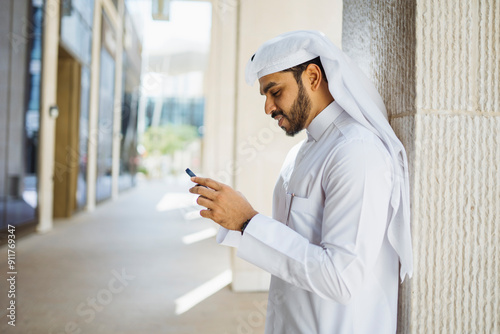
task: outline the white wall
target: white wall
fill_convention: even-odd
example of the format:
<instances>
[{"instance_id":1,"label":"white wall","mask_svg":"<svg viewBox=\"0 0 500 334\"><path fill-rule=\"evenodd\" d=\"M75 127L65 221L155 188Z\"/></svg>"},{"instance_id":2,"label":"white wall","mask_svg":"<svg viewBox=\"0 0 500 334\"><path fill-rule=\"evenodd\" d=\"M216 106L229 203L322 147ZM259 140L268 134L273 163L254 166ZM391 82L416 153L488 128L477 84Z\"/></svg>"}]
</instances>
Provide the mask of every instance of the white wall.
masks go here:
<instances>
[{"instance_id":1,"label":"white wall","mask_svg":"<svg viewBox=\"0 0 500 334\"><path fill-rule=\"evenodd\" d=\"M268 215L271 215L272 192L282 163L289 149L296 143L304 138L305 132L293 138L286 136L282 130L277 127L274 120L264 113L264 106L265 98L260 95L258 81L252 87L248 86L245 81L244 70L247 62L263 42L287 31L305 29L314 29L323 31L335 44L340 45L342 21L342 1L312 1L289 0L285 1L242 1L241 8L239 31L239 48L237 92L238 96L236 108L237 114L235 140L237 144L235 160L236 164L241 167L241 172L235 176L235 186L245 194L258 211Z\"/></svg>"}]
</instances>

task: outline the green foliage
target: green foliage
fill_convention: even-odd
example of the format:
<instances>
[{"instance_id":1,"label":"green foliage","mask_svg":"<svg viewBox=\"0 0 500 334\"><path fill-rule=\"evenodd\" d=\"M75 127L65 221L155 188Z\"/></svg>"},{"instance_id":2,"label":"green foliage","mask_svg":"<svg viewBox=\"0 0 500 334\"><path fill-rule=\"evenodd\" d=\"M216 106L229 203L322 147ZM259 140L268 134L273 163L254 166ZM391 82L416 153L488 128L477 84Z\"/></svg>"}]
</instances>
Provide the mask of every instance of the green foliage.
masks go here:
<instances>
[{"instance_id":1,"label":"green foliage","mask_svg":"<svg viewBox=\"0 0 500 334\"><path fill-rule=\"evenodd\" d=\"M146 167L142 166L138 166L137 171L138 173L142 173L147 176L149 175L149 171Z\"/></svg>"},{"instance_id":2,"label":"green foliage","mask_svg":"<svg viewBox=\"0 0 500 334\"><path fill-rule=\"evenodd\" d=\"M164 125L166 126L154 127L150 127L144 134L142 138L142 144L145 148L149 156L150 155L167 155L171 154L175 151L183 148L198 137L196 127L188 125Z\"/></svg>"}]
</instances>

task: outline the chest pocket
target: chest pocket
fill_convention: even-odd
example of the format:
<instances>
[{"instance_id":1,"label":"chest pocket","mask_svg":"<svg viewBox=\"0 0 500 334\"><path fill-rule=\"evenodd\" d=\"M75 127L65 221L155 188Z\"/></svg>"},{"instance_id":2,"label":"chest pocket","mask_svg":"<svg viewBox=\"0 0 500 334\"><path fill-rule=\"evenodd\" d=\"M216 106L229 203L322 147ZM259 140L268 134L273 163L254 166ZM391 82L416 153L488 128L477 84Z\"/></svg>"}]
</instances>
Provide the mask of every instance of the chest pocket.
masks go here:
<instances>
[{"instance_id":1,"label":"chest pocket","mask_svg":"<svg viewBox=\"0 0 500 334\"><path fill-rule=\"evenodd\" d=\"M314 244L320 244L321 240L321 226L323 215L323 205L316 200L297 196L296 195L287 193L286 196L285 209L287 213L286 220L286 224L291 228L306 238Z\"/></svg>"}]
</instances>

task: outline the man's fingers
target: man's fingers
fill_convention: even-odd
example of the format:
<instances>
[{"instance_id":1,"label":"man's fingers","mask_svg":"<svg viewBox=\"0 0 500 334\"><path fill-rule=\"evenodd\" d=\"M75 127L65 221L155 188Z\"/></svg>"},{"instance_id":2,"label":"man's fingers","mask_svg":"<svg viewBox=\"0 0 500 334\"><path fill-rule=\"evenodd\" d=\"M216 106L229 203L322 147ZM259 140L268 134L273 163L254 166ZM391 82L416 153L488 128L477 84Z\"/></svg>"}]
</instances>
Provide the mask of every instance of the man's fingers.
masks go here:
<instances>
[{"instance_id":1,"label":"man's fingers","mask_svg":"<svg viewBox=\"0 0 500 334\"><path fill-rule=\"evenodd\" d=\"M206 186L217 191L222 189L222 184L209 178L196 177L192 177L191 179L192 181L204 186Z\"/></svg>"},{"instance_id":2,"label":"man's fingers","mask_svg":"<svg viewBox=\"0 0 500 334\"><path fill-rule=\"evenodd\" d=\"M190 192L194 194L198 194L207 198L213 200L214 198L215 191L209 188L202 186L198 185L189 189Z\"/></svg>"},{"instance_id":3,"label":"man's fingers","mask_svg":"<svg viewBox=\"0 0 500 334\"><path fill-rule=\"evenodd\" d=\"M201 216L205 218L212 219L213 221L213 211L211 210L201 210L200 213Z\"/></svg>"},{"instance_id":4,"label":"man's fingers","mask_svg":"<svg viewBox=\"0 0 500 334\"><path fill-rule=\"evenodd\" d=\"M202 206L206 207L208 209L212 209L214 208L214 204L213 201L210 200L203 196L199 196L197 199L197 203Z\"/></svg>"}]
</instances>

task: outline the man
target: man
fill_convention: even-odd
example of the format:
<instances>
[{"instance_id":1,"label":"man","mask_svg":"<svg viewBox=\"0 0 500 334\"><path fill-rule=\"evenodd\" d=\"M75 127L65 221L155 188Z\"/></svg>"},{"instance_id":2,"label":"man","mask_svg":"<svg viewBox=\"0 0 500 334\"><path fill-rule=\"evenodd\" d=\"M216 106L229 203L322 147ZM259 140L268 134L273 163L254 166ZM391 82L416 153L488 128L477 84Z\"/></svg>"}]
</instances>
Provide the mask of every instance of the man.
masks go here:
<instances>
[{"instance_id":1,"label":"man","mask_svg":"<svg viewBox=\"0 0 500 334\"><path fill-rule=\"evenodd\" d=\"M387 122L385 108L379 94L357 67L321 33L313 31L298 31L281 35L265 43L248 61L245 78L250 85L258 78L261 92L266 97L265 112L276 120L289 137L306 128L307 139L292 149L285 160L274 190L273 219L258 213L242 195L229 187L213 180L197 177L191 180L209 188L195 186L189 191L200 195L197 202L206 208L200 214L222 225L217 238L220 243L238 247L238 256L272 273L265 333L331 333L396 333L398 282L398 262L401 263L401 280L412 271L407 163L404 149Z\"/></svg>"}]
</instances>

